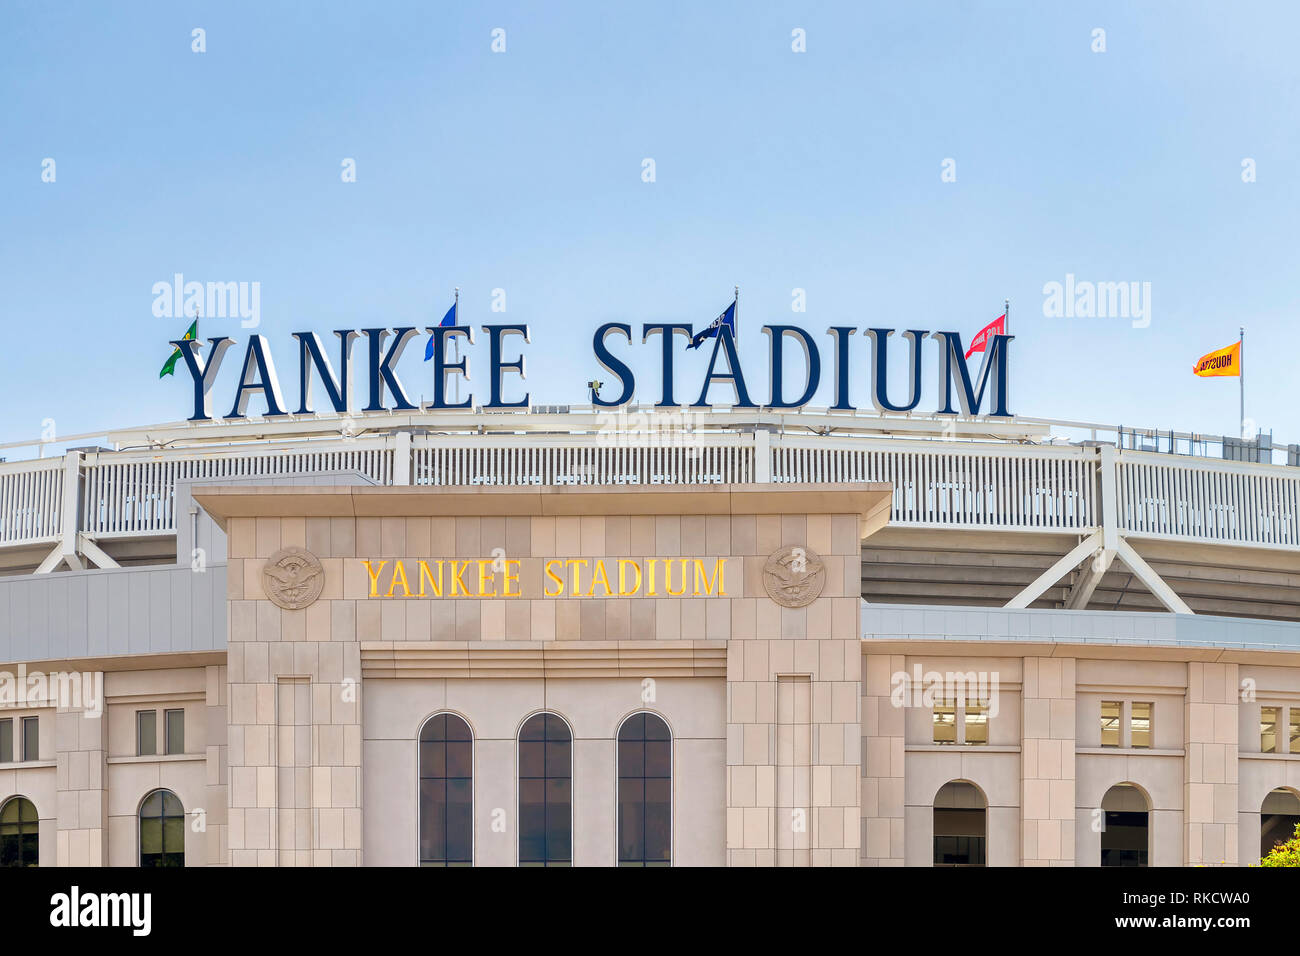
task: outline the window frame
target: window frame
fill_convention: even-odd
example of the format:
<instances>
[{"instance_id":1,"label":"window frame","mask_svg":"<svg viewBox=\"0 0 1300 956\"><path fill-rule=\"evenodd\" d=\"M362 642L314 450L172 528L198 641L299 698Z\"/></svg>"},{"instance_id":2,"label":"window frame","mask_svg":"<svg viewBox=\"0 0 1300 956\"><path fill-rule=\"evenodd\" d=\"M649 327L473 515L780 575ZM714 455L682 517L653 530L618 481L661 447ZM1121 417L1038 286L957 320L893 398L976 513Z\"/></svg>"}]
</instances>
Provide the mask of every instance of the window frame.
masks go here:
<instances>
[{"instance_id":1,"label":"window frame","mask_svg":"<svg viewBox=\"0 0 1300 956\"><path fill-rule=\"evenodd\" d=\"M552 865L573 867L575 804L575 793L573 771L573 753L575 736L572 725L566 717L556 711L543 709L529 714L518 724L515 734L516 749L515 753L516 827L515 847L516 867L532 866L548 867ZM548 860L522 862L521 857L521 845L523 838L523 824L522 801L523 796L522 753L522 731L532 719L544 715L556 717L563 723L568 733L569 755L568 779L569 783L568 803L569 809L569 849L567 861L556 861L554 865ZM543 775L542 780L551 779Z\"/></svg>"},{"instance_id":2,"label":"window frame","mask_svg":"<svg viewBox=\"0 0 1300 956\"><path fill-rule=\"evenodd\" d=\"M4 810L17 801L19 817L17 821L10 823L0 823L0 844L9 836L15 837L18 842L17 862L11 865L15 868L40 867L40 823L39 812L34 802L23 794L16 793L0 801L0 819L2 819ZM22 863L24 845L28 837L34 846L35 863L27 864ZM30 820L22 819L23 804L31 808L33 816ZM16 833L10 834L4 833L2 828L7 826L18 828ZM25 832L23 827L32 828ZM4 868L0 863L0 868Z\"/></svg>"},{"instance_id":3,"label":"window frame","mask_svg":"<svg viewBox=\"0 0 1300 956\"><path fill-rule=\"evenodd\" d=\"M1154 730L1155 702L1144 700L1131 700L1126 703L1128 714L1127 726L1129 740L1128 745L1130 749L1142 749L1149 750L1154 748ZM1134 739L1137 728L1136 722L1140 719L1135 715L1135 709L1139 704L1144 705L1147 709L1146 719L1147 725L1145 732L1146 736L1146 743L1142 744L1135 743Z\"/></svg>"},{"instance_id":4,"label":"window frame","mask_svg":"<svg viewBox=\"0 0 1300 956\"><path fill-rule=\"evenodd\" d=\"M145 816L144 811L145 805L154 794L163 794L160 816L147 818L159 820L160 838L162 849L158 855L165 856L178 852L167 850L165 839L167 813L166 796L171 795L180 807L181 833L181 847L179 853L182 867L187 866L186 857L188 840L185 835L188 815L183 802L175 791L166 787L156 787L147 792L140 801L135 815L137 824L136 855L136 868L145 868L143 860L145 855L143 845Z\"/></svg>"},{"instance_id":5,"label":"window frame","mask_svg":"<svg viewBox=\"0 0 1300 956\"><path fill-rule=\"evenodd\" d=\"M163 734L164 742L163 755L180 755L186 753L185 744L185 707L178 708L164 709ZM171 731L172 716L179 714L180 732L180 750L172 750Z\"/></svg>"},{"instance_id":6,"label":"window frame","mask_svg":"<svg viewBox=\"0 0 1300 956\"><path fill-rule=\"evenodd\" d=\"M675 829L676 814L675 809L675 752L676 736L666 716L654 710L643 709L629 713L619 722L614 735L615 752L614 785L614 850L616 867L645 868L670 868L676 865L675 856L676 852ZM659 719L667 733L669 763L667 777L630 777L626 779L667 779L669 791L668 848L669 855L666 863L657 863L644 860L624 862L621 858L621 844L620 787L623 779L621 753L621 736L624 728L631 719L642 715ZM645 802L643 796L642 809L642 822L644 831ZM644 835L642 841L644 851Z\"/></svg>"},{"instance_id":7,"label":"window frame","mask_svg":"<svg viewBox=\"0 0 1300 956\"><path fill-rule=\"evenodd\" d=\"M5 718L0 718L0 738L4 737L7 730L9 756L7 760L0 760L0 763L14 763L14 717L7 717Z\"/></svg>"},{"instance_id":8,"label":"window frame","mask_svg":"<svg viewBox=\"0 0 1300 956\"><path fill-rule=\"evenodd\" d=\"M1125 723L1124 718L1125 702L1121 700L1102 699L1100 703L1099 713L1100 747L1110 749L1124 749ZM1114 705L1118 710L1114 718L1114 725L1115 743L1106 743L1108 717L1106 711L1107 705Z\"/></svg>"},{"instance_id":9,"label":"window frame","mask_svg":"<svg viewBox=\"0 0 1300 956\"><path fill-rule=\"evenodd\" d=\"M22 739L22 753L21 762L38 762L40 758L40 724L38 715L30 715L21 717ZM28 740L28 730L29 726L34 728L35 740L35 753L29 753Z\"/></svg>"},{"instance_id":10,"label":"window frame","mask_svg":"<svg viewBox=\"0 0 1300 956\"><path fill-rule=\"evenodd\" d=\"M157 739L157 709L151 709L136 710L136 756L158 756ZM152 718L153 724L152 731L151 750L146 752L143 747L144 741L144 736L141 724L143 718L147 715Z\"/></svg>"},{"instance_id":11,"label":"window frame","mask_svg":"<svg viewBox=\"0 0 1300 956\"><path fill-rule=\"evenodd\" d=\"M416 867L439 866L435 863L425 864L421 844L421 833L424 810L421 793L421 785L424 778L421 748L426 727L437 717L452 717L461 720L469 734L470 754L470 773L468 778L470 791L469 806L470 810L469 855L468 866L472 868L478 864L475 857L477 816L474 797L477 766L477 738L473 727L465 715L455 711L444 709L431 714L421 722L416 738L416 785L415 860ZM444 868L452 868L453 864L445 859L440 865Z\"/></svg>"},{"instance_id":12,"label":"window frame","mask_svg":"<svg viewBox=\"0 0 1300 956\"><path fill-rule=\"evenodd\" d=\"M1258 732L1260 749L1260 754L1279 755L1284 753L1282 727L1287 723L1286 708L1280 705L1260 705L1259 728ZM1266 722L1265 713L1270 711L1273 713L1272 726L1272 745L1271 749L1265 749L1266 729Z\"/></svg>"}]
</instances>

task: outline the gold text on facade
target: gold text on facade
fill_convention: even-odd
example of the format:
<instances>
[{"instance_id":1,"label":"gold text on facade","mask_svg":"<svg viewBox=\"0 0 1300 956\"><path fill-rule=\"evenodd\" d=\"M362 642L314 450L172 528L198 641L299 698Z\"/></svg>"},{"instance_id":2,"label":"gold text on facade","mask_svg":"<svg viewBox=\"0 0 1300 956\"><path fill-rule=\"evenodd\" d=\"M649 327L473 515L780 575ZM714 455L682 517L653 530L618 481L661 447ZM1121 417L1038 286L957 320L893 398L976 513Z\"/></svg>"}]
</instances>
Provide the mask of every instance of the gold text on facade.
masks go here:
<instances>
[{"instance_id":1,"label":"gold text on facade","mask_svg":"<svg viewBox=\"0 0 1300 956\"><path fill-rule=\"evenodd\" d=\"M542 564L542 595L547 598L576 597L586 598L625 597L728 597L725 587L726 558L548 558ZM361 560L369 579L369 597L381 598L522 598L519 582L521 559L491 557L470 559Z\"/></svg>"}]
</instances>

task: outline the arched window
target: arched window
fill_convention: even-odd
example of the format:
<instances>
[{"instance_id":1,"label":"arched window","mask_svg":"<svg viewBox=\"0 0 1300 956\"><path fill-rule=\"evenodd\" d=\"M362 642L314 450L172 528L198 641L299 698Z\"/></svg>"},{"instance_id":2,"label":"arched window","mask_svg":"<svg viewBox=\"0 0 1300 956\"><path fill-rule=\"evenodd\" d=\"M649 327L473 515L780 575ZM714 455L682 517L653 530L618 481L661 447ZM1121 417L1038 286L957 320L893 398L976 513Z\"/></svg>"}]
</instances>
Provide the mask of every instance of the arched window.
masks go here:
<instances>
[{"instance_id":1,"label":"arched window","mask_svg":"<svg viewBox=\"0 0 1300 956\"><path fill-rule=\"evenodd\" d=\"M663 719L653 713L636 713L623 722L618 734L618 841L620 866L669 866L671 862L672 741L669 729Z\"/></svg>"},{"instance_id":2,"label":"arched window","mask_svg":"<svg viewBox=\"0 0 1300 956\"><path fill-rule=\"evenodd\" d=\"M571 841L571 734L565 721L554 713L539 713L527 719L519 734L519 866L570 866L572 860Z\"/></svg>"},{"instance_id":3,"label":"arched window","mask_svg":"<svg viewBox=\"0 0 1300 956\"><path fill-rule=\"evenodd\" d=\"M1277 788L1266 795L1261 808L1261 857L1268 855L1276 844L1286 842L1294 838L1296 825L1300 823L1300 799L1295 792L1285 788Z\"/></svg>"},{"instance_id":4,"label":"arched window","mask_svg":"<svg viewBox=\"0 0 1300 956\"><path fill-rule=\"evenodd\" d=\"M473 835L472 790L472 734L467 723L455 714L437 714L424 723L419 740L420 808L420 866L472 866Z\"/></svg>"},{"instance_id":5,"label":"arched window","mask_svg":"<svg viewBox=\"0 0 1300 956\"><path fill-rule=\"evenodd\" d=\"M934 802L934 850L933 861L935 866L986 866L986 800L978 787L966 781L951 781L939 789Z\"/></svg>"},{"instance_id":6,"label":"arched window","mask_svg":"<svg viewBox=\"0 0 1300 956\"><path fill-rule=\"evenodd\" d=\"M1122 783L1111 787L1103 798L1104 829L1101 834L1101 867L1146 867L1148 863L1149 841L1149 804L1143 791L1132 784Z\"/></svg>"},{"instance_id":7,"label":"arched window","mask_svg":"<svg viewBox=\"0 0 1300 956\"><path fill-rule=\"evenodd\" d=\"M184 845L185 839L185 812L181 801L170 790L154 790L142 802L139 813L140 837L140 867L183 867L185 863Z\"/></svg>"},{"instance_id":8,"label":"arched window","mask_svg":"<svg viewBox=\"0 0 1300 956\"><path fill-rule=\"evenodd\" d=\"M30 867L39 866L39 843L38 820L36 809L32 802L21 796L10 798L0 809L0 866L11 867L25 866Z\"/></svg>"}]
</instances>

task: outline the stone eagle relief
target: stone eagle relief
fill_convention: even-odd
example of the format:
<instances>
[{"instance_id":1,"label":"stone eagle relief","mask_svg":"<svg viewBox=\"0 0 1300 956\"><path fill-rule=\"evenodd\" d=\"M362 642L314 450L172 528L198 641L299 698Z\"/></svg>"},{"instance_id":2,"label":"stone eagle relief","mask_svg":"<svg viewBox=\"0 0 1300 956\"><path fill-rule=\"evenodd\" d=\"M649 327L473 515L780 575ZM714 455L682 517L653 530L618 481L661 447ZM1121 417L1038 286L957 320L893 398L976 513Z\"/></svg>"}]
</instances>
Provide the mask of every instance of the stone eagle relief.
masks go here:
<instances>
[{"instance_id":1,"label":"stone eagle relief","mask_svg":"<svg viewBox=\"0 0 1300 956\"><path fill-rule=\"evenodd\" d=\"M299 610L308 607L318 599L323 589L324 581L323 567L315 555L301 547L292 546L275 552L264 565L262 577L264 589L269 600L285 610Z\"/></svg>"}]
</instances>

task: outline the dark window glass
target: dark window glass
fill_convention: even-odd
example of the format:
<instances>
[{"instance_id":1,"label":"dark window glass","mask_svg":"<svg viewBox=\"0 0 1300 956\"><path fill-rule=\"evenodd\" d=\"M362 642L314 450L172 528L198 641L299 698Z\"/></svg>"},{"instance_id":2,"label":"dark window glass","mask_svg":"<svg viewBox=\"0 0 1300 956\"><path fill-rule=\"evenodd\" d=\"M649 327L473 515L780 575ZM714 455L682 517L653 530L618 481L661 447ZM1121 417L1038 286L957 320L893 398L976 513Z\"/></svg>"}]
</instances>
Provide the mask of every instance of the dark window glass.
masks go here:
<instances>
[{"instance_id":1,"label":"dark window glass","mask_svg":"<svg viewBox=\"0 0 1300 956\"><path fill-rule=\"evenodd\" d=\"M934 851L933 862L935 866L985 866L986 828L986 813L984 809L967 808L935 807L933 812L934 828Z\"/></svg>"},{"instance_id":2,"label":"dark window glass","mask_svg":"<svg viewBox=\"0 0 1300 956\"><path fill-rule=\"evenodd\" d=\"M472 866L472 736L468 724L460 717L450 714L438 714L428 720L421 731L419 746L420 776L420 865L425 866Z\"/></svg>"},{"instance_id":3,"label":"dark window glass","mask_svg":"<svg viewBox=\"0 0 1300 956\"><path fill-rule=\"evenodd\" d=\"M935 835L934 863L935 866L985 866L985 837L967 836Z\"/></svg>"},{"instance_id":4,"label":"dark window glass","mask_svg":"<svg viewBox=\"0 0 1300 956\"><path fill-rule=\"evenodd\" d=\"M181 709L165 711L166 749L166 754L181 754L185 752L184 723L185 711Z\"/></svg>"},{"instance_id":5,"label":"dark window glass","mask_svg":"<svg viewBox=\"0 0 1300 956\"><path fill-rule=\"evenodd\" d=\"M34 761L39 760L39 719L35 717L24 717L22 721L23 739L23 761Z\"/></svg>"},{"instance_id":6,"label":"dark window glass","mask_svg":"<svg viewBox=\"0 0 1300 956\"><path fill-rule=\"evenodd\" d=\"M1141 811L1104 811L1104 829L1101 835L1101 866L1106 867L1144 867L1148 865L1148 813Z\"/></svg>"},{"instance_id":7,"label":"dark window glass","mask_svg":"<svg viewBox=\"0 0 1300 956\"><path fill-rule=\"evenodd\" d=\"M618 739L618 822L619 866L668 866L671 862L671 787L672 745L670 732L663 719L654 714L638 713L628 718L620 728Z\"/></svg>"},{"instance_id":8,"label":"dark window glass","mask_svg":"<svg viewBox=\"0 0 1300 956\"><path fill-rule=\"evenodd\" d=\"M24 797L13 797L0 808L0 866L11 867L23 866L32 867L39 865L39 839L37 814L34 805Z\"/></svg>"},{"instance_id":9,"label":"dark window glass","mask_svg":"<svg viewBox=\"0 0 1300 956\"><path fill-rule=\"evenodd\" d=\"M137 755L155 755L157 751L156 711L151 710L137 712Z\"/></svg>"},{"instance_id":10,"label":"dark window glass","mask_svg":"<svg viewBox=\"0 0 1300 956\"><path fill-rule=\"evenodd\" d=\"M555 714L537 714L527 720L521 729L519 738L519 862L521 866L571 866L571 735L564 721Z\"/></svg>"},{"instance_id":11,"label":"dark window glass","mask_svg":"<svg viewBox=\"0 0 1300 956\"><path fill-rule=\"evenodd\" d=\"M167 790L156 790L149 794L141 805L140 814L140 866L145 867L184 867L185 814L183 806L175 794Z\"/></svg>"},{"instance_id":12,"label":"dark window glass","mask_svg":"<svg viewBox=\"0 0 1300 956\"><path fill-rule=\"evenodd\" d=\"M14 761L13 736L13 718L0 720L0 764Z\"/></svg>"}]
</instances>

